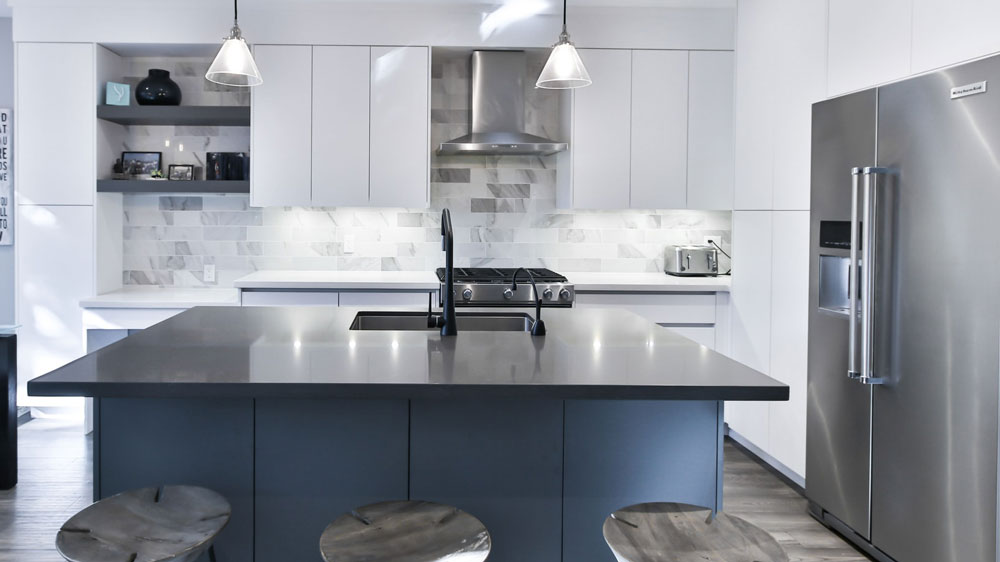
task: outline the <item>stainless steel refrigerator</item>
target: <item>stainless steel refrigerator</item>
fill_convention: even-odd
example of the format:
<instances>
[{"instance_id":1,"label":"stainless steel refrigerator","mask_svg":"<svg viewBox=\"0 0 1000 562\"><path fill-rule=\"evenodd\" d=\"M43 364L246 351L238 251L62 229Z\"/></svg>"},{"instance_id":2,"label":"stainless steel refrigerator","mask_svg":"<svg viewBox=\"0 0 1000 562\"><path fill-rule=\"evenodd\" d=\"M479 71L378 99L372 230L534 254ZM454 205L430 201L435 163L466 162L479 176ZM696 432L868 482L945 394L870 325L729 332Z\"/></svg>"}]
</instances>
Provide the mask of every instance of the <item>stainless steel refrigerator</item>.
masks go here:
<instances>
[{"instance_id":1,"label":"stainless steel refrigerator","mask_svg":"<svg viewBox=\"0 0 1000 562\"><path fill-rule=\"evenodd\" d=\"M813 105L809 353L806 488L812 514L849 537L878 559L902 562L997 562L998 401L1000 397L1000 94L1000 57L993 57Z\"/></svg>"}]
</instances>

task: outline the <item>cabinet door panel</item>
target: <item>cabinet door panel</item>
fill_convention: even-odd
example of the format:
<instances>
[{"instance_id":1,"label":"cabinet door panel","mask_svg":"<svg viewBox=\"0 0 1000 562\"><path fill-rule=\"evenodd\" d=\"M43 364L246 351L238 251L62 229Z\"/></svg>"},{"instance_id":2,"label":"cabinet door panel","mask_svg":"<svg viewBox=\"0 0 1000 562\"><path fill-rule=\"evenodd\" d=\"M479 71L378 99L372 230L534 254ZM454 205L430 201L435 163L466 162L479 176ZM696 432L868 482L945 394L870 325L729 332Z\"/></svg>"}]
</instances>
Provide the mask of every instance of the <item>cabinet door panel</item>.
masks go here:
<instances>
[{"instance_id":1,"label":"cabinet door panel","mask_svg":"<svg viewBox=\"0 0 1000 562\"><path fill-rule=\"evenodd\" d=\"M18 244L17 261L17 298L18 320L22 327L18 334L19 357L18 374L19 390L18 405L77 404L79 399L29 397L24 393L27 381L57 368L85 354L83 317L80 300L94 296L94 210L92 206L57 206L17 205Z\"/></svg>"},{"instance_id":2,"label":"cabinet door panel","mask_svg":"<svg viewBox=\"0 0 1000 562\"><path fill-rule=\"evenodd\" d=\"M94 48L92 44L63 43L17 43L16 117L15 125L18 204L44 205L93 205L95 191L94 176L95 125ZM67 95L66 84L72 84L73 95ZM101 162L102 166L110 166L113 162Z\"/></svg>"},{"instance_id":3,"label":"cabinet door panel","mask_svg":"<svg viewBox=\"0 0 1000 562\"><path fill-rule=\"evenodd\" d=\"M423 208L428 206L429 164L429 72L428 49L424 47L372 47L370 61L371 66L370 131L370 205L377 206Z\"/></svg>"},{"instance_id":4,"label":"cabinet door panel","mask_svg":"<svg viewBox=\"0 0 1000 562\"><path fill-rule=\"evenodd\" d=\"M574 150L573 161L573 194L572 207L582 209L624 209L629 207L631 96L631 52L626 50L580 49L580 55L594 83L590 86L574 90L573 139L570 150Z\"/></svg>"},{"instance_id":5,"label":"cabinet door panel","mask_svg":"<svg viewBox=\"0 0 1000 562\"><path fill-rule=\"evenodd\" d=\"M828 93L831 97L852 91L866 88L906 76L911 72L911 55L916 49L911 40L914 27L919 24L918 14L913 13L913 0L884 0L877 2L866 0L839 0L829 3ZM939 20L935 22L936 33L942 38L946 37L947 23ZM954 2L944 2L940 4L954 11Z\"/></svg>"},{"instance_id":6,"label":"cabinet door panel","mask_svg":"<svg viewBox=\"0 0 1000 562\"><path fill-rule=\"evenodd\" d=\"M734 359L766 374L770 372L772 241L772 211L735 211L733 215L733 276L730 296L732 301L730 355ZM726 402L725 419L732 429L764 451L769 451L769 404L765 402Z\"/></svg>"},{"instance_id":7,"label":"cabinet door panel","mask_svg":"<svg viewBox=\"0 0 1000 562\"><path fill-rule=\"evenodd\" d=\"M770 376L790 386L789 401L769 402L769 454L800 475L805 475L806 417L809 285L809 211L793 211L773 213L771 292Z\"/></svg>"},{"instance_id":8,"label":"cabinet door panel","mask_svg":"<svg viewBox=\"0 0 1000 562\"><path fill-rule=\"evenodd\" d=\"M688 53L684 51L660 51L644 50L632 52L631 130L631 184L630 207L640 209L684 209L687 203Z\"/></svg>"},{"instance_id":9,"label":"cabinet door panel","mask_svg":"<svg viewBox=\"0 0 1000 562\"><path fill-rule=\"evenodd\" d=\"M688 188L687 207L694 209L716 209L729 210L733 208L734 160L733 136L734 86L734 58L732 52L719 52L697 51L690 54L689 126L688 139Z\"/></svg>"},{"instance_id":10,"label":"cabinet door panel","mask_svg":"<svg viewBox=\"0 0 1000 562\"><path fill-rule=\"evenodd\" d=\"M313 48L312 109L312 206L360 206L368 204L369 194L369 103L370 47L317 46Z\"/></svg>"},{"instance_id":11,"label":"cabinet door panel","mask_svg":"<svg viewBox=\"0 0 1000 562\"><path fill-rule=\"evenodd\" d=\"M251 167L251 204L255 206L307 206L311 204L312 147L311 131L312 121L312 46L290 46L256 45L254 54L258 66L264 70L264 82L252 90Z\"/></svg>"}]
</instances>

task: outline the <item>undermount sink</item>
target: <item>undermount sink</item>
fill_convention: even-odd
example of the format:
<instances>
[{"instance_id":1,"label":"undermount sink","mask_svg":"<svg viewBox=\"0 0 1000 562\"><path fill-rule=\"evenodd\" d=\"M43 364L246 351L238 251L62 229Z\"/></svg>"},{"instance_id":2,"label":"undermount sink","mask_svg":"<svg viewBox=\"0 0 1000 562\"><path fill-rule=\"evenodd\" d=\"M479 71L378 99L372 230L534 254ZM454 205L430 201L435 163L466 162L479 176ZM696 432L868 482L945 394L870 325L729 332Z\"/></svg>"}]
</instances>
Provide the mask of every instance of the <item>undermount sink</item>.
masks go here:
<instances>
[{"instance_id":1,"label":"undermount sink","mask_svg":"<svg viewBox=\"0 0 1000 562\"><path fill-rule=\"evenodd\" d=\"M428 327L427 314L422 312L393 312L359 312L350 326L350 330L416 331L438 331L439 328ZM459 331L489 331L530 332L535 320L530 315L523 313L490 313L458 312L456 324Z\"/></svg>"}]
</instances>

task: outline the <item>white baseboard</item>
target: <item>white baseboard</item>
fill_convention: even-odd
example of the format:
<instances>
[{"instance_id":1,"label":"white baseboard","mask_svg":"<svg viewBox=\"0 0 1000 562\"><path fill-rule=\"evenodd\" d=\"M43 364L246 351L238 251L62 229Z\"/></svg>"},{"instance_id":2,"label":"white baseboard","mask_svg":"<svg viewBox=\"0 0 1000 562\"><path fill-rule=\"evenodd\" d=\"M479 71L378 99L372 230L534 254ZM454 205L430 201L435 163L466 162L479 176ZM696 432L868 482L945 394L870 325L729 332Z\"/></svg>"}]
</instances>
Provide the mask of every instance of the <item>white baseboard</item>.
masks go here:
<instances>
[{"instance_id":1,"label":"white baseboard","mask_svg":"<svg viewBox=\"0 0 1000 562\"><path fill-rule=\"evenodd\" d=\"M805 478L762 450L750 441L732 429L727 424L725 433L735 441L783 475L803 489L805 488Z\"/></svg>"}]
</instances>

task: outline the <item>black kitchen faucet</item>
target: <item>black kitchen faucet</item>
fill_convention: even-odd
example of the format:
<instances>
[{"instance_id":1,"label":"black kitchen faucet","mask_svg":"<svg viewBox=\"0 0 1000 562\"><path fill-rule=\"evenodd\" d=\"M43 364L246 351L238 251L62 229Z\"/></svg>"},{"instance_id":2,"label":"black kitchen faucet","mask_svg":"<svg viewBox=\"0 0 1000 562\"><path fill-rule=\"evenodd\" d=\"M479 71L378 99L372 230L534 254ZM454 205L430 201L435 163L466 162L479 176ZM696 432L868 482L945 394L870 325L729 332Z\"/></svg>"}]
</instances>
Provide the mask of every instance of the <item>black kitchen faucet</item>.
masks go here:
<instances>
[{"instance_id":1,"label":"black kitchen faucet","mask_svg":"<svg viewBox=\"0 0 1000 562\"><path fill-rule=\"evenodd\" d=\"M441 225L442 243L442 249L445 253L445 260L444 283L442 299L443 309L443 324L440 332L442 336L453 336L457 334L453 272L454 267L453 258L454 248L453 233L450 210L446 208L442 211Z\"/></svg>"},{"instance_id":2,"label":"black kitchen faucet","mask_svg":"<svg viewBox=\"0 0 1000 562\"><path fill-rule=\"evenodd\" d=\"M532 336L544 336L546 333L545 326L541 318L542 299L538 292L534 277L529 269L521 267L516 270L512 277L512 285L511 290L517 291L517 277L519 273L523 271L528 277L532 287L536 310L536 318L531 329Z\"/></svg>"}]
</instances>

